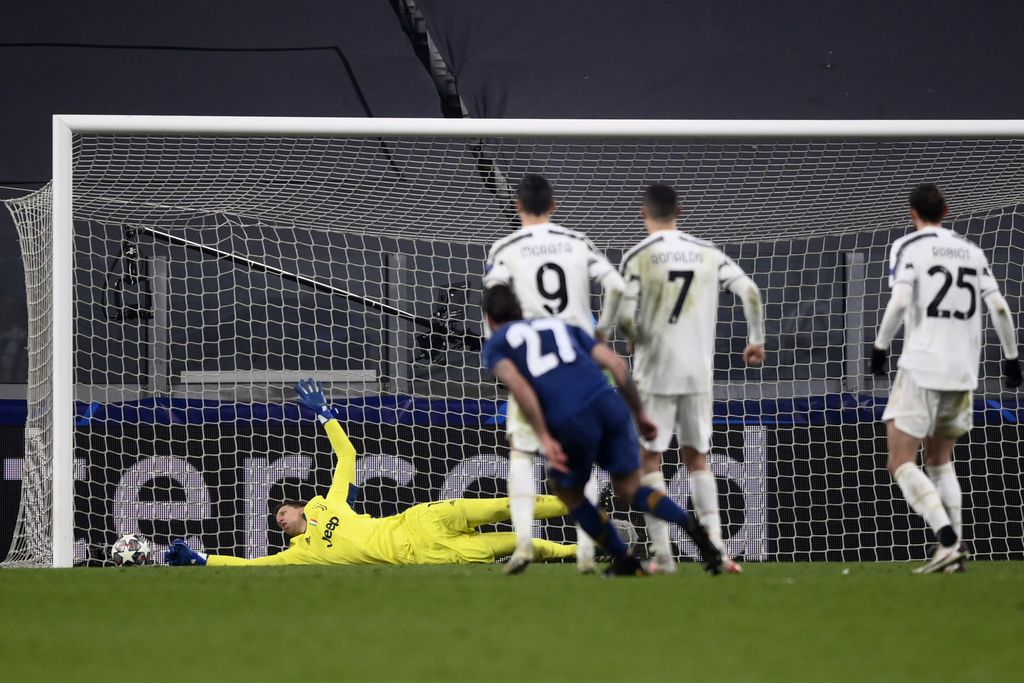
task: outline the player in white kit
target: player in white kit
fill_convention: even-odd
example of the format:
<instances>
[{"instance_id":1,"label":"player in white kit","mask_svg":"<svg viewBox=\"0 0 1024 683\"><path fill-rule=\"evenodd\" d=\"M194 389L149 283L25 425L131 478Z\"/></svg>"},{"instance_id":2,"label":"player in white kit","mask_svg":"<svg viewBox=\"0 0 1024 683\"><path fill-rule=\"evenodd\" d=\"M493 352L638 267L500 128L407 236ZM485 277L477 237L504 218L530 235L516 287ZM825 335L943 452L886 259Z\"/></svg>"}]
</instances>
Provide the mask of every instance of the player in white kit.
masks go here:
<instances>
[{"instance_id":1,"label":"player in white kit","mask_svg":"<svg viewBox=\"0 0 1024 683\"><path fill-rule=\"evenodd\" d=\"M500 284L509 285L516 294L526 318L555 316L586 330L594 329L594 320L590 303L592 282L600 283L607 297L612 292L620 297L625 284L617 271L585 235L550 222L556 206L551 186L543 176L528 174L518 183L517 206L522 225L521 229L495 242L489 252L483 281L485 288ZM539 443L529 423L510 395L508 403L507 432L510 448L510 466L508 485L513 527L519 538L519 546L506 565L506 573L517 573L525 569L533 558L532 541L533 508L535 492L534 459L539 451ZM595 571L594 542L578 527L577 566L585 574ZM592 478L586 489L587 498L596 504L598 495L596 478Z\"/></svg>"},{"instance_id":2,"label":"player in white kit","mask_svg":"<svg viewBox=\"0 0 1024 683\"><path fill-rule=\"evenodd\" d=\"M940 225L948 210L942 192L933 184L922 184L910 193L910 215L916 231L898 239L891 245L889 282L892 292L877 333L871 363L873 374L886 376L888 348L900 324L904 323L904 346L882 420L887 423L888 468L911 509L923 517L940 542L931 560L913 572L922 573L961 571L967 554L962 542L962 493L951 462L956 440L973 428L973 394L978 382L982 340L981 302L988 310L1003 349L1005 384L1012 389L1022 384L1013 316L980 248L957 233ZM927 476L917 467L917 454L923 442Z\"/></svg>"},{"instance_id":3,"label":"player in white kit","mask_svg":"<svg viewBox=\"0 0 1024 683\"><path fill-rule=\"evenodd\" d=\"M617 325L635 348L633 376L642 397L645 410L658 426L658 437L643 443L643 484L662 492L666 490L661 458L675 432L688 475L695 514L726 559L725 571L740 574L741 566L728 558L722 537L717 484L706 463L711 444L714 355L720 289L727 289L741 300L748 327L748 342L743 355L748 365L760 367L765 357L763 307L759 289L739 266L712 244L676 229L681 210L675 190L659 182L646 189L641 216L650 235L624 254L620 268L627 287L616 315L602 318L601 333L607 321ZM667 524L649 514L645 517L653 558L647 570L654 572L671 572L676 569Z\"/></svg>"}]
</instances>

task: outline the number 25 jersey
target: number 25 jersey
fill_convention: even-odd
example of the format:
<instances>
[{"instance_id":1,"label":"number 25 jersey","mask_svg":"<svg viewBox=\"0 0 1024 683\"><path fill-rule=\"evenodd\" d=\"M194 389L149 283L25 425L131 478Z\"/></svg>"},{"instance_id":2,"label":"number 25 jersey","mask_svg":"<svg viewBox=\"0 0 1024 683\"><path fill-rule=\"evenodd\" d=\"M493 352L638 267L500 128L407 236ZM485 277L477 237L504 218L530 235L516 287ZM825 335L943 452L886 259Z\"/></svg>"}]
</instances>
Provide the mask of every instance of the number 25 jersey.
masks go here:
<instances>
[{"instance_id":1,"label":"number 25 jersey","mask_svg":"<svg viewBox=\"0 0 1024 683\"><path fill-rule=\"evenodd\" d=\"M991 273L987 259L981 249L952 230L936 226L922 229L898 239L892 245L890 255L889 285L906 284L912 286L912 298L904 317L904 347L897 366L909 373L919 386L936 390L974 390L977 386L982 340L982 310L985 297L1000 290Z\"/></svg>"}]
</instances>

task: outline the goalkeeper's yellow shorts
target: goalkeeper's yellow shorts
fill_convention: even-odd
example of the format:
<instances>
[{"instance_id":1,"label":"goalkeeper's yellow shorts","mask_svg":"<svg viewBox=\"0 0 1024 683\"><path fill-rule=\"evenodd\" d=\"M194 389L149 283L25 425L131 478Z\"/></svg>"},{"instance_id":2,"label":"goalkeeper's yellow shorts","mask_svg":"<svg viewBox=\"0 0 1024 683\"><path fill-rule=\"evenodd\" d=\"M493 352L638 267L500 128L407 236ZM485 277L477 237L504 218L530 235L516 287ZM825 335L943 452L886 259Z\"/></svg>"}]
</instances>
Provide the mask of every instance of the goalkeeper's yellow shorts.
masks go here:
<instances>
[{"instance_id":1,"label":"goalkeeper's yellow shorts","mask_svg":"<svg viewBox=\"0 0 1024 683\"><path fill-rule=\"evenodd\" d=\"M490 546L480 538L481 534L469 526L465 511L459 499L416 505L402 513L402 528L405 533L416 564L489 563L496 559Z\"/></svg>"}]
</instances>

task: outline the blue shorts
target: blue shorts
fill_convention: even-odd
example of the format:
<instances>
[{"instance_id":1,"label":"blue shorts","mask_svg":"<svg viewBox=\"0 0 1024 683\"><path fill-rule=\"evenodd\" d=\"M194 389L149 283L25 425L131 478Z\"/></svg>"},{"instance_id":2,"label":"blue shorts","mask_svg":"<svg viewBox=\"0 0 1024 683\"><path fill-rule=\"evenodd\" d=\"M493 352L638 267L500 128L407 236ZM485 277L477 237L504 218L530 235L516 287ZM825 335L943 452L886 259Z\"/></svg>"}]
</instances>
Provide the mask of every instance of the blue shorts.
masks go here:
<instances>
[{"instance_id":1,"label":"blue shorts","mask_svg":"<svg viewBox=\"0 0 1024 683\"><path fill-rule=\"evenodd\" d=\"M569 459L570 474L549 469L549 477L561 487L570 488L582 487L589 479L595 464L613 475L629 474L640 469L639 443L633 420L627 405L617 391L611 388L602 392L581 411L561 423L548 425L553 437L560 442Z\"/></svg>"}]
</instances>

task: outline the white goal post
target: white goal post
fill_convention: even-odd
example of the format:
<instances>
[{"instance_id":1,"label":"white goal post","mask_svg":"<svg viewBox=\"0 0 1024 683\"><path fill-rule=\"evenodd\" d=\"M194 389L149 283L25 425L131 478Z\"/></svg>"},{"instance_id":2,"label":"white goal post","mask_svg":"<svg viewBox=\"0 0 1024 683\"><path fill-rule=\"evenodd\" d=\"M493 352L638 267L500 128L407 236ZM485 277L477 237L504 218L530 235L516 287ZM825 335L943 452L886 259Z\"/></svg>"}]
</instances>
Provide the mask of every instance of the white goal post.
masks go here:
<instances>
[{"instance_id":1,"label":"white goal post","mask_svg":"<svg viewBox=\"0 0 1024 683\"><path fill-rule=\"evenodd\" d=\"M76 348L76 335L110 333L76 315L76 245L87 241L75 221L118 227L109 239L136 248L127 235L177 241L184 254L231 250L238 240L264 256L212 256L244 260L248 270L285 272L293 251L297 264L345 233L345 255L356 259L393 249L379 269L394 281L328 284L329 295L362 302L380 314L389 342L368 335L362 345L401 348L382 360L401 380L380 394L449 399L491 397L468 386L486 380L456 366L473 354L435 363L425 379L408 368L415 354L438 355L437 347L418 348L415 325L444 336L421 299L447 280L471 281L461 264L441 276L405 281L403 271L443 269L446 258L471 261L515 224L507 215L508 191L525 171L536 170L554 178L560 208L555 220L586 232L614 258L642 237L636 216L639 193L648 181L665 180L677 185L686 211L682 227L724 245L768 294L772 361L786 367L769 378L720 363L721 424L740 424L741 436L724 438L715 448L742 454L716 460L720 477L737 470L751 482L732 491L747 505L745 539L730 550L754 559L813 559L837 552L861 559L919 557L889 551L886 545L923 537L918 526L875 528L864 484L880 466L878 449L862 429L872 406L842 404L843 396L884 397L888 385L876 385L861 367L883 295L879 283L886 245L906 227L906 193L916 182L937 181L951 198L952 218L987 249L995 249L997 277L1016 276L1020 269L1024 166L1024 120L859 121L761 120L564 120L388 119L57 115L53 119L52 245L47 349L30 349L46 356L45 397L29 409L47 416L52 531L44 550L13 552L8 561L67 567L76 563L76 469L93 465L76 461L76 399L99 404L125 399L123 386L113 392L76 395L76 363L107 346ZM815 448L809 441L825 435L822 457L853 463L863 479L848 484L834 466L805 470L798 453L766 475L766 448ZM1011 507L1020 496L1019 464L996 502L999 525L988 536L1020 533ZM192 233L174 238L170 226L196 225L210 219L228 247L199 242ZM1022 538L986 539L982 556L1022 558ZM795 510L807 505L832 506L823 517L792 521L771 503L785 498ZM473 245L455 254L434 246L427 257L402 251L407 239ZM325 233L274 250L274 229ZM42 221L26 203L9 203L19 225ZM337 397L370 395L380 372L371 371L356 391L338 390ZM985 373L981 397L1001 401L995 377ZM995 421L976 440L976 459L1000 428ZM152 366L153 348L178 342L155 331L147 341ZM231 361L219 383L248 383ZM174 289L200 287L205 280L175 281L173 273L162 280ZM204 371L225 348L203 343ZM382 447L373 462L384 468L398 461ZM839 439L873 444L857 453L840 447ZM861 411L859 419L830 422L832 412ZM793 405L811 397L825 401L820 408L767 403L777 400ZM785 410L813 417L788 423L776 417ZM279 393L240 399L284 404ZM723 324L740 338L743 326L732 315ZM1006 292L1016 311L1021 310L1018 284ZM802 489L804 479L823 483L821 495ZM40 498L23 494L21 518ZM20 522L21 543L40 528ZM328 268L304 276L318 288ZM294 372L297 368L253 367L258 373ZM160 257L152 267L175 269L174 258ZM885 500L893 518L904 514L898 501ZM203 529L204 537L230 537L229 531ZM185 173L192 157L203 167L192 176ZM825 339L826 352L800 347ZM130 395L137 398L154 392L152 383ZM990 338L984 360L998 360ZM162 278L150 273L156 299ZM816 323L800 329L802 311ZM335 365L304 369L349 372ZM223 310L238 304L225 292ZM156 305L146 315L171 315ZM484 466L479 476L501 478ZM773 433L794 426L807 432ZM826 535L820 547L808 537ZM450 352L451 338L437 343ZM843 303L830 306L828 292Z\"/></svg>"}]
</instances>

